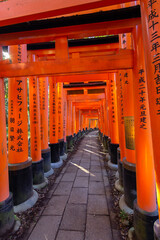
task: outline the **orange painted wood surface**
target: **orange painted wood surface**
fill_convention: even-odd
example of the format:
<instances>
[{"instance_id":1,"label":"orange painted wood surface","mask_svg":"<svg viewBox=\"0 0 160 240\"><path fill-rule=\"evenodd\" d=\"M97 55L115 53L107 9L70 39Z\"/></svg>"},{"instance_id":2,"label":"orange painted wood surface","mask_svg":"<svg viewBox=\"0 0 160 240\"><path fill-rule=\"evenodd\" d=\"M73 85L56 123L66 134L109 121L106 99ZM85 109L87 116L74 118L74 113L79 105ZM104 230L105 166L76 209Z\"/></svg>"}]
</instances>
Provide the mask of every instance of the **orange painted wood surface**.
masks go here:
<instances>
[{"instance_id":1,"label":"orange painted wood surface","mask_svg":"<svg viewBox=\"0 0 160 240\"><path fill-rule=\"evenodd\" d=\"M0 44L5 45L26 44L32 43L43 42L53 41L57 37L61 37L66 36L70 39L79 39L92 36L100 36L113 34L117 34L131 32L135 26L141 24L141 19L139 18L132 18L130 19L129 19L105 22L97 23L87 24L72 26L56 28L45 29L41 30L30 31L20 32L5 34L1 34Z\"/></svg>"},{"instance_id":2,"label":"orange painted wood surface","mask_svg":"<svg viewBox=\"0 0 160 240\"><path fill-rule=\"evenodd\" d=\"M154 212L156 209L156 200L155 183L154 162L152 142L149 106L147 92L148 94L147 87L147 81L146 74L144 58L144 53L142 37L142 32L140 27L136 27L134 34L135 59L136 64L134 70L134 95L135 103L134 107L135 113L135 134L136 156L136 166L137 188L137 202L139 207L145 211L150 212ZM140 93L143 88L143 101Z\"/></svg>"},{"instance_id":3,"label":"orange painted wood surface","mask_svg":"<svg viewBox=\"0 0 160 240\"><path fill-rule=\"evenodd\" d=\"M109 110L110 126L109 124L110 130L111 143L118 144L119 144L119 140L118 125L117 107L117 101L116 84L116 74L114 73L109 73L108 77L109 79L108 84L109 89L108 94L109 92L108 100Z\"/></svg>"},{"instance_id":4,"label":"orange painted wood surface","mask_svg":"<svg viewBox=\"0 0 160 240\"><path fill-rule=\"evenodd\" d=\"M9 191L8 172L8 168L7 149L7 145L6 126L6 122L5 105L5 101L4 84L4 80L2 79L0 79L0 100L1 98L0 105L0 122L1 126L0 131L0 144L1 148L0 155L0 202L2 202L8 198L9 196ZM2 58L2 49L0 46L0 61Z\"/></svg>"},{"instance_id":5,"label":"orange painted wood surface","mask_svg":"<svg viewBox=\"0 0 160 240\"><path fill-rule=\"evenodd\" d=\"M61 74L65 75L78 73L85 73L96 72L94 73L110 70L124 69L133 68L133 51L131 50L120 50L118 54L106 56L98 57L90 57L74 59L67 59L69 60L62 59L54 61L45 61L29 63L18 63L8 64L1 66L0 64L0 77L13 77L34 76L42 76L40 75L47 76L57 74Z\"/></svg>"},{"instance_id":6,"label":"orange painted wood surface","mask_svg":"<svg viewBox=\"0 0 160 240\"><path fill-rule=\"evenodd\" d=\"M152 135L153 150L154 158L154 162L156 178L157 193L157 197L159 212L159 217L160 215L160 160L159 162L160 156L159 146L160 132L159 124L160 120L160 90L159 92L160 86L159 78L160 66L159 51L159 47L160 29L160 0L154 1L153 0L153 4L146 0L141 0L141 4L142 26L143 40L144 48L145 62L146 66L147 80L148 95L150 112L151 127ZM152 17L152 13L154 13L153 19Z\"/></svg>"},{"instance_id":7,"label":"orange painted wood surface","mask_svg":"<svg viewBox=\"0 0 160 240\"><path fill-rule=\"evenodd\" d=\"M56 16L64 14L66 14L78 11L87 10L93 8L97 8L105 6L117 4L122 3L122 0L108 0L107 2L104 0L80 0L76 1L76 2L72 0L66 1L60 0L62 1L54 0L55 1L46 0L45 2L42 0L11 0L13 1L8 1L0 2L0 26L8 25L9 24L13 24L21 22L34 20L44 18ZM123 0L123 2L127 2L130 0Z\"/></svg>"},{"instance_id":8,"label":"orange painted wood surface","mask_svg":"<svg viewBox=\"0 0 160 240\"><path fill-rule=\"evenodd\" d=\"M39 84L40 102L40 113L41 131L41 149L47 149L48 147L48 83L48 77L41 77L43 78L39 78Z\"/></svg>"},{"instance_id":9,"label":"orange painted wood surface","mask_svg":"<svg viewBox=\"0 0 160 240\"><path fill-rule=\"evenodd\" d=\"M49 139L51 144L52 144L58 143L58 105L56 100L57 90L57 84L55 82L53 77L49 77Z\"/></svg>"},{"instance_id":10,"label":"orange painted wood surface","mask_svg":"<svg viewBox=\"0 0 160 240\"><path fill-rule=\"evenodd\" d=\"M124 96L122 84L123 78L122 79L123 71L119 71L117 74L116 84L117 88L117 105L118 121L119 138L120 153L121 159L122 162L123 160L123 159L126 155L125 141L125 137L124 120L124 100L123 98Z\"/></svg>"},{"instance_id":11,"label":"orange painted wood surface","mask_svg":"<svg viewBox=\"0 0 160 240\"><path fill-rule=\"evenodd\" d=\"M14 164L24 162L28 160L28 127L27 104L27 79L25 78L12 78L14 79L9 78L8 81L8 120L9 118L8 127L8 152L9 162L10 164ZM26 45L19 45L17 46L10 46L9 49L9 53L13 62L17 63L18 62L26 62L27 60L27 50Z\"/></svg>"},{"instance_id":12,"label":"orange painted wood surface","mask_svg":"<svg viewBox=\"0 0 160 240\"><path fill-rule=\"evenodd\" d=\"M58 139L63 139L63 83L59 83L58 81L57 86L57 99L56 99L58 106Z\"/></svg>"}]
</instances>

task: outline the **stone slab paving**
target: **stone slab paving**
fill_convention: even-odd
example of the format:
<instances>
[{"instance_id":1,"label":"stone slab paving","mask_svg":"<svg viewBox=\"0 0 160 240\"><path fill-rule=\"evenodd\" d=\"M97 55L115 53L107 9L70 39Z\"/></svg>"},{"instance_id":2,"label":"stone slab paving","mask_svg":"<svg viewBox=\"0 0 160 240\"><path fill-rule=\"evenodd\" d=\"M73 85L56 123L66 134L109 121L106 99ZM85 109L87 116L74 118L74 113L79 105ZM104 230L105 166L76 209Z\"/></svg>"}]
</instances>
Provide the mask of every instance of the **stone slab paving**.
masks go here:
<instances>
[{"instance_id":1,"label":"stone slab paving","mask_svg":"<svg viewBox=\"0 0 160 240\"><path fill-rule=\"evenodd\" d=\"M47 195L48 203L46 199L46 205L44 209L37 218L37 223L33 225L29 232L28 237L24 240L120 240L119 230L114 222L114 214L112 210L111 203L112 202L109 183L106 171L105 170L103 160L103 152L99 150L98 132L94 131L85 136L83 140L80 143L77 150L73 155L57 179L54 186Z\"/></svg>"}]
</instances>

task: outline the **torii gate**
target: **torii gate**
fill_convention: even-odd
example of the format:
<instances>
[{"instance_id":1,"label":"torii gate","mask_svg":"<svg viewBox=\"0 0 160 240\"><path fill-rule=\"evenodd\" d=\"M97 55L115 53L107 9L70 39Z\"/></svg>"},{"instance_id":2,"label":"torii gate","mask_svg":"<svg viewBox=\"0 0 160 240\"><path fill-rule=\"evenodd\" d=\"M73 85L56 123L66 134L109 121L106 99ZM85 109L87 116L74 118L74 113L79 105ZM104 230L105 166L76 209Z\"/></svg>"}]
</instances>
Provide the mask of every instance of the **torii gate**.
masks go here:
<instances>
[{"instance_id":1,"label":"torii gate","mask_svg":"<svg viewBox=\"0 0 160 240\"><path fill-rule=\"evenodd\" d=\"M25 63L21 62L17 63L8 63L1 58L0 71L0 77L8 77L12 78L16 77L40 76L63 75L93 73L99 73L109 71L114 71L126 69L132 69L136 66L133 63L133 50L125 50L121 50L115 54L106 56L90 57L90 63L87 58L69 59ZM151 78L147 81L149 94L148 93L151 115L152 135L154 158L157 182L158 196L158 205L159 203L159 185L160 180L159 173L159 150L157 146L157 139L160 135L159 126L159 82L157 81L159 70L159 53L157 47L159 44L159 19L160 5L159 0L151 1L141 0L142 18L142 29L144 37L145 57L147 75ZM105 33L110 34L131 32L134 28L134 41L138 47L134 51L137 55L141 52L142 46L142 40L139 41L140 31L137 25L140 25L140 17L137 17L128 21L125 19L109 21L107 25L103 22L93 24L93 23L82 26L76 31L77 26L68 28L64 26L56 31L53 27L47 31L43 29L44 30L35 29L34 34L32 30L28 31L19 31L19 35L17 32L1 34L1 45L5 45L24 44L38 41L41 42L55 39L65 33L66 36L87 36L100 35ZM0 26L6 26L9 24L23 23L25 21L29 21L61 15L81 11L108 6L112 4L118 4L122 3L120 0L108 1L87 0L87 2L83 0L76 3L72 1L61 3L57 1L52 2L48 0L44 2L41 0L36 8L34 6L35 0L31 2L23 1L13 0L12 2L8 1L0 1ZM154 212L156 208L154 198L150 199L154 202L150 204L144 204L146 201L141 202L139 196L143 194L139 191L138 200L141 208L147 211L142 213L146 216L148 213L148 208L154 215L154 220L156 216ZM150 167L145 168L143 179L151 187L150 191L153 189L153 185L146 181L149 172L149 168L153 169L153 165L149 165ZM144 64L135 57L139 68L145 70ZM9 192L5 189L5 194L1 201L8 200ZM151 192L145 192L146 196L145 201L151 194L147 194ZM159 239L160 234L155 227L155 231ZM141 182L141 176L139 173L138 184ZM2 139L6 139L4 131ZM137 212L141 213L141 209L136 209ZM141 174L140 168L138 166L137 169ZM123 0L124 3L129 2L128 0ZM5 153L6 151L6 142L2 142L5 144ZM1 187L3 191L6 185ZM145 165L145 161L139 161L139 163L143 162ZM13 219L12 217L11 225L13 225ZM7 157L3 158L6 164L6 158ZM146 160L146 165L150 162ZM7 176L5 175L6 183L7 181ZM151 176L150 180L153 180L153 176ZM1 115L4 116L4 110ZM137 127L138 131L142 130ZM149 146L147 142L145 146ZM84 31L88 32L85 35ZM150 133L147 129L149 135L150 137ZM52 29L55 33L51 32ZM144 135L145 139L148 138ZM148 124L148 130L150 127Z\"/></svg>"}]
</instances>

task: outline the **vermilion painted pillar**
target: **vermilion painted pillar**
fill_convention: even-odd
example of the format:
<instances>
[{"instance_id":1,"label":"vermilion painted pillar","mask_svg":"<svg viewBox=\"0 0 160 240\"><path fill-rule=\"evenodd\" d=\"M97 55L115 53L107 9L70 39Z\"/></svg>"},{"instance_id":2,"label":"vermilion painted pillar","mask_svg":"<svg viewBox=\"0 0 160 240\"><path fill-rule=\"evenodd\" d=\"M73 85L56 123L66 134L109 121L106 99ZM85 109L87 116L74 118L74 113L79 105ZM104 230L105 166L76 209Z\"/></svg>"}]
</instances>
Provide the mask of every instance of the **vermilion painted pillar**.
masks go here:
<instances>
[{"instance_id":1,"label":"vermilion painted pillar","mask_svg":"<svg viewBox=\"0 0 160 240\"><path fill-rule=\"evenodd\" d=\"M122 82L123 96L124 116L125 138L125 144L126 150L125 157L123 160L123 174L124 194L120 200L120 208L122 209L124 204L126 204L126 208L129 213L133 212L133 205L134 201L136 198L136 167L135 162L136 164L135 153L135 139L134 118L134 107L133 86L133 72L130 68L129 70L126 70L122 71ZM125 41L125 47L123 48L132 49L132 35L128 32L123 38Z\"/></svg>"},{"instance_id":2,"label":"vermilion painted pillar","mask_svg":"<svg viewBox=\"0 0 160 240\"><path fill-rule=\"evenodd\" d=\"M40 122L41 140L41 151L42 157L44 160L44 176L47 177L48 177L53 174L53 170L51 167L51 155L50 148L48 145L48 77L39 77L39 88L40 106Z\"/></svg>"},{"instance_id":3,"label":"vermilion painted pillar","mask_svg":"<svg viewBox=\"0 0 160 240\"><path fill-rule=\"evenodd\" d=\"M135 62L137 63L134 67L134 87L135 109L135 133L136 155L136 166L137 188L137 201L134 205L134 222L135 232L138 239L145 239L147 240L154 239L153 226L154 221L158 218L158 212L156 206L155 178L154 169L153 153L151 133L150 118L147 90L146 77L146 73L144 61L144 53L142 39L142 35L141 26L136 26L134 33L134 40ZM143 225L143 232L141 229ZM141 94L143 89L143 95Z\"/></svg>"},{"instance_id":4,"label":"vermilion painted pillar","mask_svg":"<svg viewBox=\"0 0 160 240\"><path fill-rule=\"evenodd\" d=\"M120 191L123 191L123 160L125 156L126 151L125 144L125 137L124 120L124 110L123 89L122 85L123 77L123 71L118 71L117 76L116 82L117 90L117 99L118 121L119 139L119 143L120 147L117 150L117 156L118 166L119 178L116 182L115 185L116 189Z\"/></svg>"},{"instance_id":5,"label":"vermilion painted pillar","mask_svg":"<svg viewBox=\"0 0 160 240\"><path fill-rule=\"evenodd\" d=\"M154 157L155 172L156 176L157 196L159 216L160 216L160 160L159 162L160 156L159 148L160 130L159 126L160 118L160 83L159 79L160 73L160 60L159 56L160 52L159 50L160 42L160 0L149 1L145 0L140 1L141 5L142 27L145 59L147 78L148 96L150 111L151 128L152 134L153 153ZM155 239L160 239L160 224L157 220L154 226L155 235L156 235Z\"/></svg>"},{"instance_id":6,"label":"vermilion painted pillar","mask_svg":"<svg viewBox=\"0 0 160 240\"><path fill-rule=\"evenodd\" d=\"M76 130L76 109L75 104L73 104L72 111L72 129L73 143L75 143L77 139Z\"/></svg>"},{"instance_id":7,"label":"vermilion painted pillar","mask_svg":"<svg viewBox=\"0 0 160 240\"><path fill-rule=\"evenodd\" d=\"M67 100L66 91L63 91L63 132L64 146L64 154L65 152L64 161L67 157L67 154L66 156L67 150L67 143L66 139L67 129Z\"/></svg>"},{"instance_id":8,"label":"vermilion painted pillar","mask_svg":"<svg viewBox=\"0 0 160 240\"><path fill-rule=\"evenodd\" d=\"M58 110L57 91L57 83L55 82L53 77L49 77L49 135L51 152L51 164L52 168L57 168L61 166L62 165L62 161L60 159L60 146L58 140Z\"/></svg>"},{"instance_id":9,"label":"vermilion painted pillar","mask_svg":"<svg viewBox=\"0 0 160 240\"><path fill-rule=\"evenodd\" d=\"M37 201L38 197L37 193L33 190L32 167L32 162L31 158L28 158L28 127L27 104L27 78L14 78L8 80L8 120L8 146L9 168L9 174L10 190L13 194L14 210L15 212L24 211L28 208L33 206L33 204ZM9 54L11 59L13 63L27 62L27 45L18 45L16 46L9 46Z\"/></svg>"},{"instance_id":10,"label":"vermilion painted pillar","mask_svg":"<svg viewBox=\"0 0 160 240\"><path fill-rule=\"evenodd\" d=\"M66 136L67 142L67 148L68 150L72 149L73 144L72 133L72 102L71 100L67 100L67 138Z\"/></svg>"},{"instance_id":11,"label":"vermilion painted pillar","mask_svg":"<svg viewBox=\"0 0 160 240\"><path fill-rule=\"evenodd\" d=\"M76 109L76 132L78 135L79 129L79 109Z\"/></svg>"},{"instance_id":12,"label":"vermilion painted pillar","mask_svg":"<svg viewBox=\"0 0 160 240\"><path fill-rule=\"evenodd\" d=\"M108 99L109 109L110 127L110 135L111 141L109 144L109 150L111 157L111 161L109 161L109 165L115 169L117 169L117 148L119 147L119 143L118 126L117 108L117 104L116 87L116 74L114 73L109 73L109 88L108 95L109 93Z\"/></svg>"},{"instance_id":13,"label":"vermilion painted pillar","mask_svg":"<svg viewBox=\"0 0 160 240\"><path fill-rule=\"evenodd\" d=\"M5 80L1 79L0 80L0 127L1 125L0 132L0 144L1 148L0 155L0 207L0 222L1 220L0 229L0 237L4 235L13 228L15 222L13 210L13 203L12 194L9 193L8 165L7 154L7 144L6 127L5 106L4 82L4 81ZM2 60L2 47L0 47L0 60Z\"/></svg>"},{"instance_id":14,"label":"vermilion painted pillar","mask_svg":"<svg viewBox=\"0 0 160 240\"><path fill-rule=\"evenodd\" d=\"M60 145L60 156L62 157L64 154L64 144L63 129L63 83L58 82L57 85L57 93L58 109L58 138Z\"/></svg>"},{"instance_id":15,"label":"vermilion painted pillar","mask_svg":"<svg viewBox=\"0 0 160 240\"><path fill-rule=\"evenodd\" d=\"M110 133L109 120L110 119L109 112L109 107L108 103L109 95L109 81L105 83L108 85L105 87L105 137L104 135L105 141L105 147L108 152L109 149ZM108 74L106 77L107 80L108 76Z\"/></svg>"},{"instance_id":16,"label":"vermilion painted pillar","mask_svg":"<svg viewBox=\"0 0 160 240\"><path fill-rule=\"evenodd\" d=\"M34 188L39 189L45 187L47 183L45 182L44 175L44 171L43 164L44 166L44 161L41 155L41 140L40 121L40 107L39 88L39 82L38 78L35 76L29 78L29 96L30 116L30 126L31 142L30 140L31 145L30 149L31 149L32 166L33 180L33 184ZM29 60L31 61L29 62L35 62L35 55L31 55Z\"/></svg>"},{"instance_id":17,"label":"vermilion painted pillar","mask_svg":"<svg viewBox=\"0 0 160 240\"><path fill-rule=\"evenodd\" d=\"M107 144L108 140L108 124L107 109L107 104L106 99L107 98L103 99L103 103L104 115L104 130L103 141L103 145L105 150L108 150L108 142ZM96 127L96 122L95 125Z\"/></svg>"},{"instance_id":18,"label":"vermilion painted pillar","mask_svg":"<svg viewBox=\"0 0 160 240\"><path fill-rule=\"evenodd\" d=\"M66 140L65 138L64 140L63 131L63 117L64 119L63 110L64 98L63 83L57 83L58 91L58 127L58 138L60 145L60 155L62 160L64 157L64 151L66 144ZM68 41L67 37L57 37L55 41L55 54L56 60L59 60L68 59L69 54L68 51ZM65 137L66 139L66 135Z\"/></svg>"},{"instance_id":19,"label":"vermilion painted pillar","mask_svg":"<svg viewBox=\"0 0 160 240\"><path fill-rule=\"evenodd\" d=\"M86 124L86 132L89 127L89 119L87 119Z\"/></svg>"}]
</instances>

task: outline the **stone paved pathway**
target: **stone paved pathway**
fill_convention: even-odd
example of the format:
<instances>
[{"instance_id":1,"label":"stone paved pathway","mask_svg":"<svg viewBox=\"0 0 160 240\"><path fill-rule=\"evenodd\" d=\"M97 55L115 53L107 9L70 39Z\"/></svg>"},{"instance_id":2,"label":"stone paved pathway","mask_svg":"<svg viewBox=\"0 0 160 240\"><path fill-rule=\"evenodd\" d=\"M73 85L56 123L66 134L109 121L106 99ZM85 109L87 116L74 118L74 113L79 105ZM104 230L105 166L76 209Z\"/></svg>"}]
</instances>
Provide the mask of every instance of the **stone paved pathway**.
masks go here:
<instances>
[{"instance_id":1,"label":"stone paved pathway","mask_svg":"<svg viewBox=\"0 0 160 240\"><path fill-rule=\"evenodd\" d=\"M119 233L114 222L114 214L112 211L111 206L110 189L106 172L103 165L102 157L103 153L99 150L98 132L94 131L85 136L83 140L79 143L78 149L66 166L56 181L56 186L51 192L51 197L30 234L28 240L120 240Z\"/></svg>"}]
</instances>

